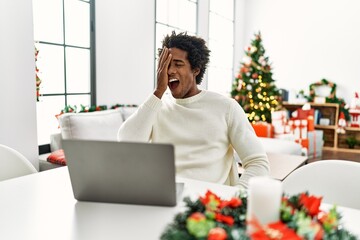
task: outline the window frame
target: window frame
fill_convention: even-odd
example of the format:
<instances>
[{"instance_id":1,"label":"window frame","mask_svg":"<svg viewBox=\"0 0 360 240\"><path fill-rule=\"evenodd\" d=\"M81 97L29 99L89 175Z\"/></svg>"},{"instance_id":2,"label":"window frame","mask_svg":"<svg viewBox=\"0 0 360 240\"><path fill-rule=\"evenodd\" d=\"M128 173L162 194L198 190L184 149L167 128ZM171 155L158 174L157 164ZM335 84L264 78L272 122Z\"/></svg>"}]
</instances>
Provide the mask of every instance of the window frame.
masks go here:
<instances>
[{"instance_id":1,"label":"window frame","mask_svg":"<svg viewBox=\"0 0 360 240\"><path fill-rule=\"evenodd\" d=\"M40 94L43 99L47 97L56 96L64 96L65 99L64 106L68 106L68 101L67 97L77 95L77 96L84 95L90 95L90 105L96 105L96 45L95 12L95 0L91 0L87 1L83 0L77 0L89 4L90 16L89 14L90 33L89 31L90 37L90 47L83 47L71 45L65 43L65 0L62 0L62 4L63 10L62 14L63 18L63 31L64 41L62 44L43 41L40 40L35 42L41 44L54 45L63 47L64 55L64 82L63 80L64 88L64 93L54 93ZM77 92L68 93L66 87L67 82L66 69L66 47L69 47L81 49L86 49L90 51L90 92L86 92L76 93ZM50 144L46 144L38 145L39 154L49 153L51 151ZM49 137L49 143L50 141L50 135ZM36 126L39 128L41 126Z\"/></svg>"},{"instance_id":2,"label":"window frame","mask_svg":"<svg viewBox=\"0 0 360 240\"><path fill-rule=\"evenodd\" d=\"M154 36L154 48L155 52L154 59L154 70L155 68L154 75L154 87L156 86L157 82L157 58L158 60L157 51L157 43L162 40L161 39L157 39L157 26L160 25L167 27L172 28L176 30L183 31L188 31L185 29L183 29L178 26L171 25L168 23L161 22L157 20L157 8L158 0L155 0L155 16L154 27L155 31ZM199 12L199 0L180 0L182 1L186 1L194 3L196 6L196 14L195 18L196 18L195 28L195 32L190 32L196 35L198 35L198 26L199 18L198 20Z\"/></svg>"}]
</instances>

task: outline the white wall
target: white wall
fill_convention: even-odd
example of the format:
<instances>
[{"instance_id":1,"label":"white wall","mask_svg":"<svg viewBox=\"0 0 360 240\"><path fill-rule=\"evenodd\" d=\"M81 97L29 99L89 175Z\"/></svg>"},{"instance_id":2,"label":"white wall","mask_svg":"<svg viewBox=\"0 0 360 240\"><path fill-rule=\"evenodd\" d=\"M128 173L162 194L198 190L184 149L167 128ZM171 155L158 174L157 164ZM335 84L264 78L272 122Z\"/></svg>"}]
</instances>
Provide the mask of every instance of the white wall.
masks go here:
<instances>
[{"instance_id":1,"label":"white wall","mask_svg":"<svg viewBox=\"0 0 360 240\"><path fill-rule=\"evenodd\" d=\"M248 40L244 37L245 33L246 19L245 20L246 4L246 0L235 0L235 4L234 33L234 63L233 67L234 73L234 77L236 76L239 71L241 65L240 62L242 58L244 55L244 48L247 43L248 45L248 42L244 39Z\"/></svg>"},{"instance_id":2,"label":"white wall","mask_svg":"<svg viewBox=\"0 0 360 240\"><path fill-rule=\"evenodd\" d=\"M360 1L354 0L246 0L246 10L245 41L248 45L255 32L261 31L266 52L273 65L274 78L278 87L297 90L304 89L308 94L308 86L312 83L325 78L337 84L337 97L342 97L349 103L355 91L360 91L360 71L358 71L360 62L360 17L359 13L360 7Z\"/></svg>"},{"instance_id":3,"label":"white wall","mask_svg":"<svg viewBox=\"0 0 360 240\"><path fill-rule=\"evenodd\" d=\"M146 99L153 90L154 86L155 22L155 0L140 0L132 1L106 0L96 1L96 40L97 104L113 105L117 103L122 104L140 104Z\"/></svg>"},{"instance_id":4,"label":"white wall","mask_svg":"<svg viewBox=\"0 0 360 240\"><path fill-rule=\"evenodd\" d=\"M208 14L210 6L209 0L198 0L197 19L197 35L207 41L207 45L208 47L209 32L209 28L208 26L209 22L209 18ZM207 71L206 71L203 78L201 83L198 87L202 89L207 89L208 83L208 78Z\"/></svg>"},{"instance_id":5,"label":"white wall","mask_svg":"<svg viewBox=\"0 0 360 240\"><path fill-rule=\"evenodd\" d=\"M0 144L4 144L17 150L30 160L33 165L38 169L38 154L36 115L35 69L32 8L31 1L27 0L0 0L0 29L1 33L0 42L0 71L1 69L0 86L1 91L0 98Z\"/></svg>"}]
</instances>

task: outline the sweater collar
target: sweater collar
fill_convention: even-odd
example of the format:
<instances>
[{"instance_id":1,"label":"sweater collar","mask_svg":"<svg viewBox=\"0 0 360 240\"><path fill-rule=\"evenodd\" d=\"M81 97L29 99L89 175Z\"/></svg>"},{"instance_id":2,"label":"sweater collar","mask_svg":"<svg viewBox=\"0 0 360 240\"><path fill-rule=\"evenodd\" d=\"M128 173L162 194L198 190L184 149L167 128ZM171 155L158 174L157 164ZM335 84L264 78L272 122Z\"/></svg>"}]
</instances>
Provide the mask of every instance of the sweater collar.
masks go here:
<instances>
[{"instance_id":1,"label":"sweater collar","mask_svg":"<svg viewBox=\"0 0 360 240\"><path fill-rule=\"evenodd\" d=\"M201 90L201 92L191 97L186 98L182 99L177 99L173 98L171 94L170 94L172 99L178 104L183 105L195 102L202 98L206 93L208 91L204 90Z\"/></svg>"}]
</instances>

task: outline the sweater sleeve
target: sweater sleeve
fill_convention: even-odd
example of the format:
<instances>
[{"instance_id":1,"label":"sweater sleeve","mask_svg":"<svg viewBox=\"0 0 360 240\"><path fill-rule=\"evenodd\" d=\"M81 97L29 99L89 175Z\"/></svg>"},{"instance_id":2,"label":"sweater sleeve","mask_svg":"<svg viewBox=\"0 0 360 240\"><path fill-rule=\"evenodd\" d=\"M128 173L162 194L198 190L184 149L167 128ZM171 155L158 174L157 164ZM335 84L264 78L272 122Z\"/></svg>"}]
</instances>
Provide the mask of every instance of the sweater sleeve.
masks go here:
<instances>
[{"instance_id":1,"label":"sweater sleeve","mask_svg":"<svg viewBox=\"0 0 360 240\"><path fill-rule=\"evenodd\" d=\"M246 117L245 113L241 107L237 102L233 101L230 108L229 115L229 133L230 141L234 149L239 156L243 166L245 170L238 181L237 185L243 188L247 188L249 179L255 176L262 176L269 175L269 164L267 156L265 151L260 141L256 135L254 130Z\"/></svg>"},{"instance_id":2,"label":"sweater sleeve","mask_svg":"<svg viewBox=\"0 0 360 240\"><path fill-rule=\"evenodd\" d=\"M151 138L152 129L153 125L156 120L157 115L160 110L162 105L162 101L154 95L152 93L145 102L139 106L138 110L131 115L121 126L118 131L117 137L119 141L133 141L148 142Z\"/></svg>"}]
</instances>

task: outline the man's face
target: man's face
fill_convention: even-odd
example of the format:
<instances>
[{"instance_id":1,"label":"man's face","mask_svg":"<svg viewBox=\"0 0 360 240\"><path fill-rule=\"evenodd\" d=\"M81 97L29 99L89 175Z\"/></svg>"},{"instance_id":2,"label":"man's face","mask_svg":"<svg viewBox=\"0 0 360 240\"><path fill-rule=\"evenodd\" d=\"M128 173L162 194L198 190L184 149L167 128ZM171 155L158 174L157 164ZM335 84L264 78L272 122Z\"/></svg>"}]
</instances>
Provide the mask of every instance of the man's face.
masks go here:
<instances>
[{"instance_id":1,"label":"man's face","mask_svg":"<svg viewBox=\"0 0 360 240\"><path fill-rule=\"evenodd\" d=\"M196 77L199 73L199 69L192 69L187 57L187 52L176 48L169 48L170 53L172 54L172 58L168 70L168 79L169 81L168 86L174 98L187 98L195 95L200 92L197 86L196 81Z\"/></svg>"}]
</instances>

